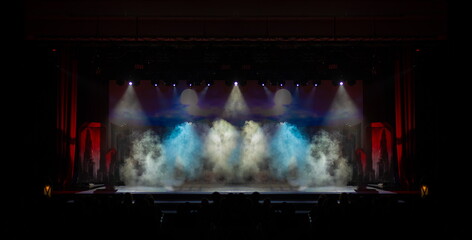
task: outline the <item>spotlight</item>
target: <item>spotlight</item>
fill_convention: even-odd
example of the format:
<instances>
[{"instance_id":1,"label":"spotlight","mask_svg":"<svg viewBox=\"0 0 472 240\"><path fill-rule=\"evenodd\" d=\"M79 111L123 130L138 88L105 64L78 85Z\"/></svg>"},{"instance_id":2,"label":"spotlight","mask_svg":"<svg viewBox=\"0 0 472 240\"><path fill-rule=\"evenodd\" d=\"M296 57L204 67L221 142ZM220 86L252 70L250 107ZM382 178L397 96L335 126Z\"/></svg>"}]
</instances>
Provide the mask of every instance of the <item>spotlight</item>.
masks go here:
<instances>
[{"instance_id":1,"label":"spotlight","mask_svg":"<svg viewBox=\"0 0 472 240\"><path fill-rule=\"evenodd\" d=\"M313 86L318 87L321 83L321 81L319 80L314 80L313 82Z\"/></svg>"},{"instance_id":2,"label":"spotlight","mask_svg":"<svg viewBox=\"0 0 472 240\"><path fill-rule=\"evenodd\" d=\"M178 81L176 80L171 80L169 81L169 85L172 85L170 86L176 87L178 85Z\"/></svg>"},{"instance_id":3,"label":"spotlight","mask_svg":"<svg viewBox=\"0 0 472 240\"><path fill-rule=\"evenodd\" d=\"M238 82L236 80L234 83L234 86L238 86Z\"/></svg>"},{"instance_id":4,"label":"spotlight","mask_svg":"<svg viewBox=\"0 0 472 240\"><path fill-rule=\"evenodd\" d=\"M151 80L151 85L155 87L158 87L159 83L158 80Z\"/></svg>"},{"instance_id":5,"label":"spotlight","mask_svg":"<svg viewBox=\"0 0 472 240\"><path fill-rule=\"evenodd\" d=\"M296 87L298 87L306 85L306 80L296 80L294 83Z\"/></svg>"},{"instance_id":6,"label":"spotlight","mask_svg":"<svg viewBox=\"0 0 472 240\"><path fill-rule=\"evenodd\" d=\"M128 80L128 85L131 86L138 86L140 83L140 81L138 80Z\"/></svg>"},{"instance_id":7,"label":"spotlight","mask_svg":"<svg viewBox=\"0 0 472 240\"><path fill-rule=\"evenodd\" d=\"M193 80L188 80L187 83L188 87L190 87L190 88L195 85L197 85L196 82L192 81Z\"/></svg>"},{"instance_id":8,"label":"spotlight","mask_svg":"<svg viewBox=\"0 0 472 240\"><path fill-rule=\"evenodd\" d=\"M281 80L279 82L279 86L282 87L285 85L285 81Z\"/></svg>"},{"instance_id":9,"label":"spotlight","mask_svg":"<svg viewBox=\"0 0 472 240\"><path fill-rule=\"evenodd\" d=\"M343 80L342 82L341 80L339 83L340 86L343 86L344 84Z\"/></svg>"},{"instance_id":10,"label":"spotlight","mask_svg":"<svg viewBox=\"0 0 472 240\"><path fill-rule=\"evenodd\" d=\"M214 81L212 80L208 80L207 79L206 84L208 87L214 84Z\"/></svg>"}]
</instances>

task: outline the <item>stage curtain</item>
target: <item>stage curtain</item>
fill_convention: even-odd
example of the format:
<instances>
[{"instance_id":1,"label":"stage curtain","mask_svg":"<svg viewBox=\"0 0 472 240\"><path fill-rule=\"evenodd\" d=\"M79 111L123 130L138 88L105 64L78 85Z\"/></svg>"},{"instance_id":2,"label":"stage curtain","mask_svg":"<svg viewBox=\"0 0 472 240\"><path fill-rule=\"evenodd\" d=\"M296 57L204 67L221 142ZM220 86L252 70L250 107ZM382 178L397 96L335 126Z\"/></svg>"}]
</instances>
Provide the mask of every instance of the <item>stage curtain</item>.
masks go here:
<instances>
[{"instance_id":1,"label":"stage curtain","mask_svg":"<svg viewBox=\"0 0 472 240\"><path fill-rule=\"evenodd\" d=\"M76 60L72 58L70 50L66 49L62 49L59 64L59 75L57 87L57 106L56 113L57 119L56 121L58 133L57 140L57 150L58 160L61 161L57 180L64 186L71 182L74 174L74 167L76 147L77 123L77 79L78 77L77 70L78 65Z\"/></svg>"},{"instance_id":2,"label":"stage curtain","mask_svg":"<svg viewBox=\"0 0 472 240\"><path fill-rule=\"evenodd\" d=\"M408 46L399 51L395 61L395 69L394 73L395 87L395 130L396 142L395 140L396 152L398 177L401 184L405 186L411 186L414 184L413 167L415 143L415 110L414 87L414 76L412 54L412 50Z\"/></svg>"}]
</instances>

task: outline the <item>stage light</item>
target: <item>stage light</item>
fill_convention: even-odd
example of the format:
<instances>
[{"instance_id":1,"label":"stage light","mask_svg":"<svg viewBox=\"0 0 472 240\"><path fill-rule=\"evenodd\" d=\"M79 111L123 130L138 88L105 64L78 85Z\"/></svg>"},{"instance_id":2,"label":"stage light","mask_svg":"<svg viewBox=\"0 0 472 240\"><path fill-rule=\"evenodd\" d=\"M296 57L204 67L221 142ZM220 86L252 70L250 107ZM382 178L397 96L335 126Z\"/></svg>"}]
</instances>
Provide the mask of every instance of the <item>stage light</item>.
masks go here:
<instances>
[{"instance_id":1,"label":"stage light","mask_svg":"<svg viewBox=\"0 0 472 240\"><path fill-rule=\"evenodd\" d=\"M238 86L238 82L236 80L234 83L234 86Z\"/></svg>"},{"instance_id":2,"label":"stage light","mask_svg":"<svg viewBox=\"0 0 472 240\"><path fill-rule=\"evenodd\" d=\"M174 80L164 80L165 85L167 86L171 86L176 87L178 85L178 81Z\"/></svg>"},{"instance_id":3,"label":"stage light","mask_svg":"<svg viewBox=\"0 0 472 240\"><path fill-rule=\"evenodd\" d=\"M298 87L303 86L307 84L307 81L305 80L296 80L298 81L294 81L295 86Z\"/></svg>"},{"instance_id":4,"label":"stage light","mask_svg":"<svg viewBox=\"0 0 472 240\"><path fill-rule=\"evenodd\" d=\"M279 79L278 84L280 87L284 87L285 83L285 81L284 80L280 80Z\"/></svg>"},{"instance_id":5,"label":"stage light","mask_svg":"<svg viewBox=\"0 0 472 240\"><path fill-rule=\"evenodd\" d=\"M169 81L169 85L172 85L170 86L176 87L178 85L178 81L176 80L171 80Z\"/></svg>"},{"instance_id":6,"label":"stage light","mask_svg":"<svg viewBox=\"0 0 472 240\"><path fill-rule=\"evenodd\" d=\"M314 80L313 82L313 86L318 87L321 83L321 81L319 80Z\"/></svg>"},{"instance_id":7,"label":"stage light","mask_svg":"<svg viewBox=\"0 0 472 240\"><path fill-rule=\"evenodd\" d=\"M139 80L130 80L129 82L128 80L128 85L131 86L139 86L140 82Z\"/></svg>"},{"instance_id":8,"label":"stage light","mask_svg":"<svg viewBox=\"0 0 472 240\"><path fill-rule=\"evenodd\" d=\"M212 80L208 80L207 79L206 84L208 87L213 85L214 83L214 81Z\"/></svg>"},{"instance_id":9,"label":"stage light","mask_svg":"<svg viewBox=\"0 0 472 240\"><path fill-rule=\"evenodd\" d=\"M187 85L189 88L193 88L192 87L197 85L197 82L196 81L188 80L187 81Z\"/></svg>"},{"instance_id":10,"label":"stage light","mask_svg":"<svg viewBox=\"0 0 472 240\"><path fill-rule=\"evenodd\" d=\"M151 85L155 87L158 87L159 83L158 80L151 80Z\"/></svg>"},{"instance_id":11,"label":"stage light","mask_svg":"<svg viewBox=\"0 0 472 240\"><path fill-rule=\"evenodd\" d=\"M343 80L342 82L341 80L339 83L340 86L343 86L344 84Z\"/></svg>"}]
</instances>

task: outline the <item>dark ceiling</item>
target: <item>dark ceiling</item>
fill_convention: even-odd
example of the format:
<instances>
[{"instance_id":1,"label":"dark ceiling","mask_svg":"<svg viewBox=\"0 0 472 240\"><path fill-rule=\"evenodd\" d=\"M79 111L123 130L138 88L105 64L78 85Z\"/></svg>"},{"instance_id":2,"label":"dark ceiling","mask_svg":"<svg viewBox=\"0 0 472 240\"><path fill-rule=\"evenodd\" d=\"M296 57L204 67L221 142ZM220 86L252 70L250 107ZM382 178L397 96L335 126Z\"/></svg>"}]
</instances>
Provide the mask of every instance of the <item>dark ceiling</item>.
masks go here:
<instances>
[{"instance_id":1,"label":"dark ceiling","mask_svg":"<svg viewBox=\"0 0 472 240\"><path fill-rule=\"evenodd\" d=\"M448 4L445 0L430 1L422 0L368 0L362 1L332 0L312 1L304 0L284 1L276 0L202 1L180 0L160 0L156 1L144 0L135 1L115 0L96 1L90 0L77 0L71 1L48 0L44 1L24 1L25 25L25 36L27 40L108 41L196 41L243 40L282 41L286 40L319 41L363 41L420 40L442 40L447 39L448 26L447 21Z\"/></svg>"}]
</instances>

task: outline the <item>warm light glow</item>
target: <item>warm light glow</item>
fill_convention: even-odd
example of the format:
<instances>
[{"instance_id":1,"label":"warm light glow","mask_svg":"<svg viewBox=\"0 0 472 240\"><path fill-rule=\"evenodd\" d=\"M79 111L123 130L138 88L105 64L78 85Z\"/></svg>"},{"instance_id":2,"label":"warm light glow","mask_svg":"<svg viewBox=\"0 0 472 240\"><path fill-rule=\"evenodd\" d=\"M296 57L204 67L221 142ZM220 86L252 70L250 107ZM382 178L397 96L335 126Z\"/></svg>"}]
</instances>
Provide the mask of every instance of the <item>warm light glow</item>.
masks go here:
<instances>
[{"instance_id":1,"label":"warm light glow","mask_svg":"<svg viewBox=\"0 0 472 240\"><path fill-rule=\"evenodd\" d=\"M49 185L45 185L43 190L43 194L48 197L51 197L52 187Z\"/></svg>"},{"instance_id":2,"label":"warm light glow","mask_svg":"<svg viewBox=\"0 0 472 240\"><path fill-rule=\"evenodd\" d=\"M427 185L422 185L420 189L421 190L420 193L422 198L426 198L424 197L428 196L429 192L429 189Z\"/></svg>"}]
</instances>

